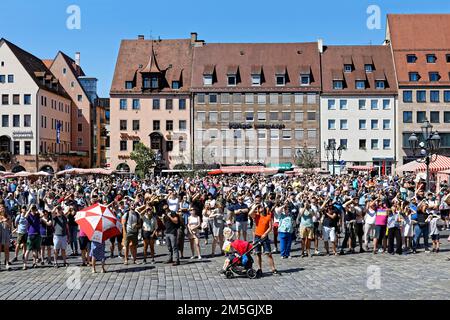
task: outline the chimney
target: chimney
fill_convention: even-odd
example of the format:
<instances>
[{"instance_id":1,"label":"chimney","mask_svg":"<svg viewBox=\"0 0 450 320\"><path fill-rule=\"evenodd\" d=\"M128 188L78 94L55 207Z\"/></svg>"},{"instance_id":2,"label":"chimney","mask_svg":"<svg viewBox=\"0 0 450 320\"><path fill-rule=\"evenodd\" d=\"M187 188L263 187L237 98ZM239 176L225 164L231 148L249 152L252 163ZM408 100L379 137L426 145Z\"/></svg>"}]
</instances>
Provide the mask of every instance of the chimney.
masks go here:
<instances>
[{"instance_id":1,"label":"chimney","mask_svg":"<svg viewBox=\"0 0 450 320\"><path fill-rule=\"evenodd\" d=\"M198 34L195 32L191 32L191 45L195 45L196 41L197 43L197 38Z\"/></svg>"},{"instance_id":2,"label":"chimney","mask_svg":"<svg viewBox=\"0 0 450 320\"><path fill-rule=\"evenodd\" d=\"M318 50L321 55L323 52L323 39L321 38L319 38L317 42L318 42Z\"/></svg>"},{"instance_id":3,"label":"chimney","mask_svg":"<svg viewBox=\"0 0 450 320\"><path fill-rule=\"evenodd\" d=\"M143 35L138 35L138 40L144 40L145 38L145 36Z\"/></svg>"},{"instance_id":4,"label":"chimney","mask_svg":"<svg viewBox=\"0 0 450 320\"><path fill-rule=\"evenodd\" d=\"M75 62L77 66L80 66L80 52L76 52L75 55Z\"/></svg>"}]
</instances>

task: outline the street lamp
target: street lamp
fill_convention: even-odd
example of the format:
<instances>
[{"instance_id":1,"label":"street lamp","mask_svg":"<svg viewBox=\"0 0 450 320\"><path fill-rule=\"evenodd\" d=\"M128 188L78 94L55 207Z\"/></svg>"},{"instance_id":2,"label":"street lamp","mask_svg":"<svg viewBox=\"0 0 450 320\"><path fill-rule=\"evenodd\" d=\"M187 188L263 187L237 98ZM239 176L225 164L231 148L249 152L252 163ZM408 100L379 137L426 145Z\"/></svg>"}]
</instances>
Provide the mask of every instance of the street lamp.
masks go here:
<instances>
[{"instance_id":1,"label":"street lamp","mask_svg":"<svg viewBox=\"0 0 450 320\"><path fill-rule=\"evenodd\" d=\"M342 152L343 151L345 147L341 145L339 145L336 149L336 143L334 139L332 139L328 144L324 141L324 147L327 159L327 163L331 157L332 161L332 175L335 176L335 167L336 155L338 156L338 160L342 159L341 158Z\"/></svg>"},{"instance_id":2,"label":"street lamp","mask_svg":"<svg viewBox=\"0 0 450 320\"><path fill-rule=\"evenodd\" d=\"M412 133L408 140L411 149L414 157L415 157L418 152L420 158L416 158L415 161L426 164L426 181L427 191L430 191L430 187L429 168L430 164L437 160L437 154L439 150L441 142L441 138L437 131L433 132L433 127L429 121L426 118L421 127L423 141L419 142L419 140L416 134Z\"/></svg>"}]
</instances>

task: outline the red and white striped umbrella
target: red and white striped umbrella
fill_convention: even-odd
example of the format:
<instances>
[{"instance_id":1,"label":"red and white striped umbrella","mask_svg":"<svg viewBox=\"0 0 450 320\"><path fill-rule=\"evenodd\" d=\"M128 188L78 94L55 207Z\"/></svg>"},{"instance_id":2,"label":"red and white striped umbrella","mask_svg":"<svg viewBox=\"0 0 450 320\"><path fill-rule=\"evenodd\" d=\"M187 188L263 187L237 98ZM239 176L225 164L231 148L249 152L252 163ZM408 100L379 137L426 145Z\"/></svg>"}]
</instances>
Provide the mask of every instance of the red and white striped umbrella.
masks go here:
<instances>
[{"instance_id":1,"label":"red and white striped umbrella","mask_svg":"<svg viewBox=\"0 0 450 320\"><path fill-rule=\"evenodd\" d=\"M81 229L88 237L92 241L101 242L105 241L110 238L121 234L122 226L119 220L115 216L109 209L108 207L100 204L96 204L77 212L75 219Z\"/></svg>"}]
</instances>

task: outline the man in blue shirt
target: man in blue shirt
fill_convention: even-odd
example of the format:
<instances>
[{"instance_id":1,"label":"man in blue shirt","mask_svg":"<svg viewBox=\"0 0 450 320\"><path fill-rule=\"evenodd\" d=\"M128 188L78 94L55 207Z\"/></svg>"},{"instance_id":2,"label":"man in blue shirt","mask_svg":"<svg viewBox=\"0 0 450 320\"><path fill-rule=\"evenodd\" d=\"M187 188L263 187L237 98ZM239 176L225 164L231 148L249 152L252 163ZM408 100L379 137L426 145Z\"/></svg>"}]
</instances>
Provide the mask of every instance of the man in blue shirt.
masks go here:
<instances>
[{"instance_id":1,"label":"man in blue shirt","mask_svg":"<svg viewBox=\"0 0 450 320\"><path fill-rule=\"evenodd\" d=\"M242 232L243 240L247 242L247 232L248 218L248 214L249 210L247 205L244 202L243 196L241 194L238 198L238 203L230 206L229 209L233 214L235 216L236 226L237 235L237 239L241 239L241 234Z\"/></svg>"}]
</instances>

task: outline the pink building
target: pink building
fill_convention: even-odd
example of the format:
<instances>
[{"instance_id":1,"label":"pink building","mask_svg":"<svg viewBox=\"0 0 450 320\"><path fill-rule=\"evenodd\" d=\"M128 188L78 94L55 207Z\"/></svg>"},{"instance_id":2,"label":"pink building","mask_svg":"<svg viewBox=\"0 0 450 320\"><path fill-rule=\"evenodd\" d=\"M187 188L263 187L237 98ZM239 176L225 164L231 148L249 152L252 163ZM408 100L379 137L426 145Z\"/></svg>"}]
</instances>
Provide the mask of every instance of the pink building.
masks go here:
<instances>
[{"instance_id":1,"label":"pink building","mask_svg":"<svg viewBox=\"0 0 450 320\"><path fill-rule=\"evenodd\" d=\"M161 161L159 168L173 168L179 165L187 165L191 163L190 133L191 129L190 114L190 89L192 49L198 42L195 33L190 39L172 40L145 40L143 36L139 36L137 40L122 40L110 93L110 112L111 116L110 133L111 168L135 172L136 164L129 159L135 143L142 142L161 155Z\"/></svg>"}]
</instances>

